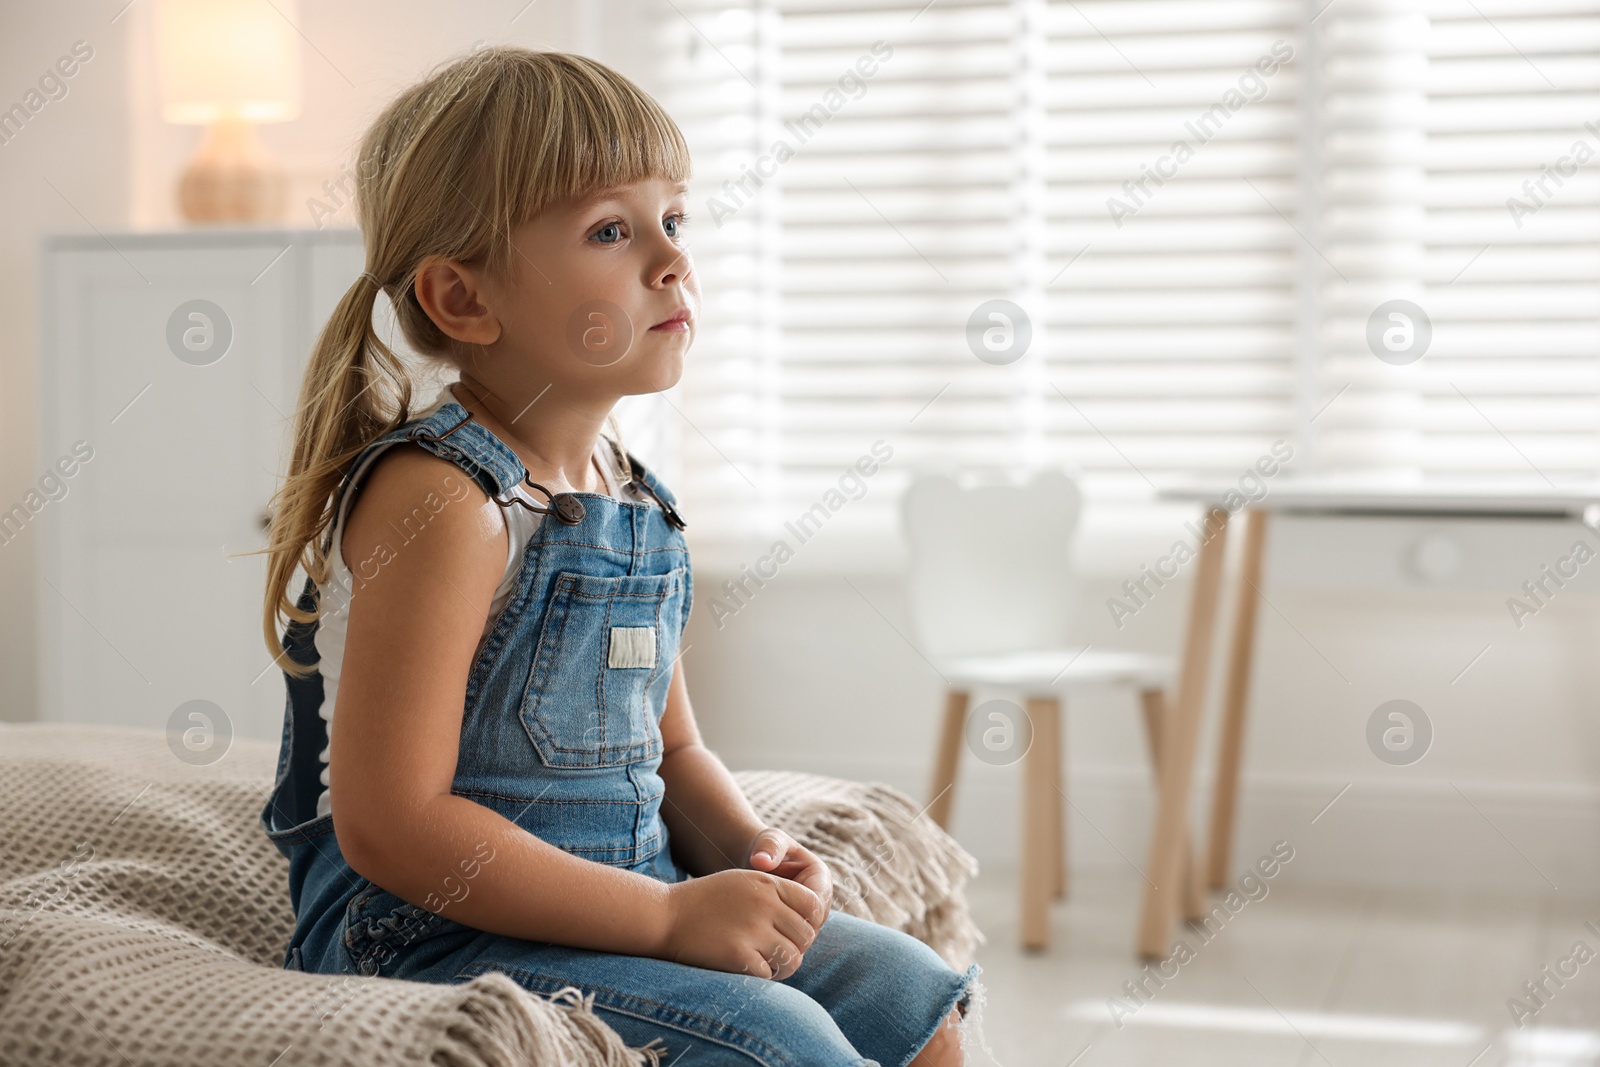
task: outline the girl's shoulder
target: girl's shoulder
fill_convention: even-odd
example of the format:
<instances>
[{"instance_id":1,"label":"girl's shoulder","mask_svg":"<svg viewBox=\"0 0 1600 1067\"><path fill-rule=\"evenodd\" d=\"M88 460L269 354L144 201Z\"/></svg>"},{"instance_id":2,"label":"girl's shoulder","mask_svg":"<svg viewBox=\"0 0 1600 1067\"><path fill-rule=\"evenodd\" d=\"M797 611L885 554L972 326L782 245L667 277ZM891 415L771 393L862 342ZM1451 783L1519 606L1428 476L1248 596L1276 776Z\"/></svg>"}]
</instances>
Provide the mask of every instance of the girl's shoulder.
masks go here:
<instances>
[{"instance_id":1,"label":"girl's shoulder","mask_svg":"<svg viewBox=\"0 0 1600 1067\"><path fill-rule=\"evenodd\" d=\"M523 479L524 467L514 451L478 421L444 389L434 401L411 415L399 425L369 443L350 468L353 475L371 455L398 443L414 443L426 451L463 469L487 495L502 496Z\"/></svg>"},{"instance_id":2,"label":"girl's shoulder","mask_svg":"<svg viewBox=\"0 0 1600 1067\"><path fill-rule=\"evenodd\" d=\"M367 443L345 467L335 498L332 520L324 531L325 548L329 548L358 500L364 496L379 467L389 472L389 479L399 476L419 493L436 483L455 500L467 491L465 485L450 475L464 472L486 496L502 496L521 479L522 466L513 453L467 415L445 389L432 403L414 412L400 424ZM394 448L405 443L416 444L418 449ZM439 460L451 465L448 470L440 471Z\"/></svg>"}]
</instances>

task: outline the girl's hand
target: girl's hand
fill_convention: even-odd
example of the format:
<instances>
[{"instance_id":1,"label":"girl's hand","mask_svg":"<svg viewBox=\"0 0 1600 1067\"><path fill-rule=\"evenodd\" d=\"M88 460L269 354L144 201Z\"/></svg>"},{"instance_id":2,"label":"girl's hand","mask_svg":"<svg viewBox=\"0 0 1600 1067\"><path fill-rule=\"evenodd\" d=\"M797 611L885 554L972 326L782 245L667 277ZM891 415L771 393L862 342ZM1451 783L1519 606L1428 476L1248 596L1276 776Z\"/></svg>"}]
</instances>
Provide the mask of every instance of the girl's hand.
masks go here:
<instances>
[{"instance_id":1,"label":"girl's hand","mask_svg":"<svg viewBox=\"0 0 1600 1067\"><path fill-rule=\"evenodd\" d=\"M799 967L805 950L812 944L822 920L820 903L813 892L797 882L751 870L731 869L671 884L668 888L668 932L659 957L710 969L774 979L788 978Z\"/></svg>"},{"instance_id":2,"label":"girl's hand","mask_svg":"<svg viewBox=\"0 0 1600 1067\"><path fill-rule=\"evenodd\" d=\"M747 852L745 863L751 869L768 873L797 882L811 890L821 903L820 915L814 925L818 930L831 910L833 891L831 872L820 858L797 842L784 831L775 827L766 827L755 835Z\"/></svg>"}]
</instances>

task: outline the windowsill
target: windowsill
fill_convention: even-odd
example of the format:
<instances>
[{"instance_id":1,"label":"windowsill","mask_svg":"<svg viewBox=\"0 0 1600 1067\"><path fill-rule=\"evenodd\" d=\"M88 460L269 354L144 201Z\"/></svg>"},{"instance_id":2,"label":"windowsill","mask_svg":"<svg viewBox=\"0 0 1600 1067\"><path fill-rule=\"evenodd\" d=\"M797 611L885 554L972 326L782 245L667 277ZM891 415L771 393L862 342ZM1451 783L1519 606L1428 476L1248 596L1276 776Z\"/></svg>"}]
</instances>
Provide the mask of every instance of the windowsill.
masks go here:
<instances>
[{"instance_id":1,"label":"windowsill","mask_svg":"<svg viewBox=\"0 0 1600 1067\"><path fill-rule=\"evenodd\" d=\"M882 577L903 574L908 567L907 546L898 531L859 527L823 530L802 545L781 531L740 544L716 540L690 541L696 575L717 580L738 576L745 566L753 572L820 578L849 577ZM1169 551L1177 539L1193 544L1196 539L1184 527L1200 515L1199 505L1154 503L1135 505L1107 505L1086 507L1072 546L1075 571L1080 577L1122 579ZM772 554L773 543L783 536L792 547L792 556L781 563Z\"/></svg>"}]
</instances>

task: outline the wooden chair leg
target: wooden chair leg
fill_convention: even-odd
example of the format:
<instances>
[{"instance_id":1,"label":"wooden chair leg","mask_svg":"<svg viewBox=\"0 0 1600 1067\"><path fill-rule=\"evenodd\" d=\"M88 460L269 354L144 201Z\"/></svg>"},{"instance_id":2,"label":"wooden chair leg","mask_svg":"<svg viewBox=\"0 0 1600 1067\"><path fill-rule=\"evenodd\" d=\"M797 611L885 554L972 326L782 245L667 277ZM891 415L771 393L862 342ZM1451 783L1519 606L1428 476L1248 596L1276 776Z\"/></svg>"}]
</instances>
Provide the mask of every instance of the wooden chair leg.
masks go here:
<instances>
[{"instance_id":1,"label":"wooden chair leg","mask_svg":"<svg viewBox=\"0 0 1600 1067\"><path fill-rule=\"evenodd\" d=\"M1214 785L1208 857L1210 887L1220 889L1228 885L1231 848L1236 816L1237 791L1252 661L1267 511L1252 508L1246 515L1228 672L1224 696L1223 717L1218 751L1217 774Z\"/></svg>"},{"instance_id":2,"label":"wooden chair leg","mask_svg":"<svg viewBox=\"0 0 1600 1067\"><path fill-rule=\"evenodd\" d=\"M1202 866L1202 859L1190 840L1186 839L1183 861L1185 878L1182 903L1182 914L1185 919L1192 922L1201 922L1207 914L1207 901L1205 887L1205 873Z\"/></svg>"},{"instance_id":3,"label":"wooden chair leg","mask_svg":"<svg viewBox=\"0 0 1600 1067\"><path fill-rule=\"evenodd\" d=\"M1051 742L1058 737L1059 704L1054 697L1029 697L1026 708L1033 730L1032 743L1023 759L1022 820L1020 877L1021 885L1021 946L1027 950L1043 950L1049 945L1049 904L1053 894L1059 863L1057 850L1052 841L1056 824L1050 814L1052 807L1059 812L1060 795L1055 788L1058 772L1054 767L1059 759L1059 747Z\"/></svg>"},{"instance_id":4,"label":"wooden chair leg","mask_svg":"<svg viewBox=\"0 0 1600 1067\"><path fill-rule=\"evenodd\" d=\"M939 827L948 830L953 803L955 786L970 694L965 690L951 689L946 696L946 703L926 812Z\"/></svg>"},{"instance_id":5,"label":"wooden chair leg","mask_svg":"<svg viewBox=\"0 0 1600 1067\"><path fill-rule=\"evenodd\" d=\"M1155 781L1159 786L1160 778L1161 739L1166 715L1165 694L1158 687L1141 691L1141 704ZM1203 875L1190 836L1186 833L1183 845L1184 884L1182 898L1183 915L1187 919L1197 921L1204 917L1206 900L1203 885Z\"/></svg>"},{"instance_id":6,"label":"wooden chair leg","mask_svg":"<svg viewBox=\"0 0 1600 1067\"><path fill-rule=\"evenodd\" d=\"M1054 773L1053 795L1050 799L1049 811L1053 825L1050 834L1054 850L1053 874L1054 878L1053 895L1057 900L1067 897L1068 877L1067 824L1064 808L1066 797L1066 754L1063 742L1066 719L1065 703L1058 701L1056 713L1051 717L1054 736L1050 738L1047 754L1052 757L1049 764Z\"/></svg>"},{"instance_id":7,"label":"wooden chair leg","mask_svg":"<svg viewBox=\"0 0 1600 1067\"><path fill-rule=\"evenodd\" d=\"M1200 546L1176 699L1163 733L1156 815L1152 832L1140 918L1136 938L1136 952L1148 959L1162 959L1170 950L1169 936L1180 905L1186 863L1184 859L1194 758L1207 685L1226 538L1228 511L1215 507L1205 519L1211 535Z\"/></svg>"}]
</instances>

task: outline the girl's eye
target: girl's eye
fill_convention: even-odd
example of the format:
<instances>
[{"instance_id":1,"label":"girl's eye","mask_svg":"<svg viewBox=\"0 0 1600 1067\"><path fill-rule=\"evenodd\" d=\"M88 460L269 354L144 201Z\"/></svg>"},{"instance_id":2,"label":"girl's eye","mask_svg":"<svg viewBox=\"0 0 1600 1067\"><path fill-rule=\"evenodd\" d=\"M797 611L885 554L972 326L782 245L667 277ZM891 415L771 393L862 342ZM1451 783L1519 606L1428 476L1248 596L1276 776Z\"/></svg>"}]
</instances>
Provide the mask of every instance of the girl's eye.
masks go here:
<instances>
[{"instance_id":1,"label":"girl's eye","mask_svg":"<svg viewBox=\"0 0 1600 1067\"><path fill-rule=\"evenodd\" d=\"M680 231L690 218L687 214L679 212L667 217L663 224L669 236L675 238L680 236Z\"/></svg>"},{"instance_id":2,"label":"girl's eye","mask_svg":"<svg viewBox=\"0 0 1600 1067\"><path fill-rule=\"evenodd\" d=\"M620 227L618 223L610 223L596 231L593 237L601 239L599 243L615 243L616 240L620 240ZM604 238L607 233L614 234L611 238Z\"/></svg>"}]
</instances>

